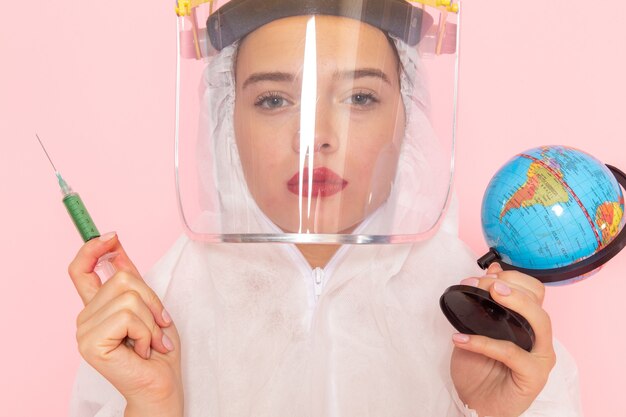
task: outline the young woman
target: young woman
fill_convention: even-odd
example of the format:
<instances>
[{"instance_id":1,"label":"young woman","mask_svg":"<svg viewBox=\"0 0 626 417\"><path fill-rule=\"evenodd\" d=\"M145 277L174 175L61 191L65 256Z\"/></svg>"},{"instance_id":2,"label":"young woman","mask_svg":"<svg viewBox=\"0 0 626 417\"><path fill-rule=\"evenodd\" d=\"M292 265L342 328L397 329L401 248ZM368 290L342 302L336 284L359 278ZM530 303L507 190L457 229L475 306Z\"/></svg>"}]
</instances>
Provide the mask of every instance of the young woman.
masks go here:
<instances>
[{"instance_id":1,"label":"young woman","mask_svg":"<svg viewBox=\"0 0 626 417\"><path fill-rule=\"evenodd\" d=\"M207 14L206 35L195 42L195 55L211 48L218 50L201 72L200 126L181 135L196 136L201 214L186 224L193 239L182 237L143 281L114 233L85 244L68 270L86 306L77 319L79 348L87 363L79 372L73 406L74 416L432 416L580 416L575 368L565 351L553 343L549 317L542 308L543 286L531 277L491 265L487 275L480 274L470 253L456 235L454 206L444 214L449 191L450 155L441 139L437 107L445 92L435 86L418 51L436 25L427 8L399 0L353 1L233 0ZM525 316L535 330L536 342L530 353L506 341L452 333L436 302L445 288L460 281L489 290L495 300ZM117 273L103 284L93 271L99 257L112 252Z\"/></svg>"}]
</instances>

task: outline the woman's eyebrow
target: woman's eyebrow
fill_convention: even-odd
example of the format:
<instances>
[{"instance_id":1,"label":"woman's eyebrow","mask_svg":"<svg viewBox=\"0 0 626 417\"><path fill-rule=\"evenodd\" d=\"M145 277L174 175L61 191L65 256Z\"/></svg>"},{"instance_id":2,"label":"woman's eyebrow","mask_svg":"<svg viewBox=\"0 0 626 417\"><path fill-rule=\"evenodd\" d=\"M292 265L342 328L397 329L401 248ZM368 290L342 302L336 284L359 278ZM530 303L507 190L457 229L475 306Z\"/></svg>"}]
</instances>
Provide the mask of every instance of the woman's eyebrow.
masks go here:
<instances>
[{"instance_id":1,"label":"woman's eyebrow","mask_svg":"<svg viewBox=\"0 0 626 417\"><path fill-rule=\"evenodd\" d=\"M285 82L293 82L295 78L293 74L281 72L263 72L259 73L255 73L249 76L243 84L242 88L246 88L249 85L255 83L264 81Z\"/></svg>"},{"instance_id":2,"label":"woman's eyebrow","mask_svg":"<svg viewBox=\"0 0 626 417\"><path fill-rule=\"evenodd\" d=\"M360 69L345 71L339 71L334 74L334 77L342 79L350 79L355 80L361 78L372 77L381 78L385 83L391 84L387 75L382 70L374 68L364 68ZM244 89L249 85L254 83L266 81L281 82L293 82L296 78L294 74L282 72L260 72L258 73L254 73L247 78L243 84Z\"/></svg>"},{"instance_id":3,"label":"woman's eyebrow","mask_svg":"<svg viewBox=\"0 0 626 417\"><path fill-rule=\"evenodd\" d=\"M335 73L335 77L343 79L356 79L368 77L374 77L382 79L385 83L391 84L388 77L382 70L374 68L364 68L351 71L344 71Z\"/></svg>"}]
</instances>

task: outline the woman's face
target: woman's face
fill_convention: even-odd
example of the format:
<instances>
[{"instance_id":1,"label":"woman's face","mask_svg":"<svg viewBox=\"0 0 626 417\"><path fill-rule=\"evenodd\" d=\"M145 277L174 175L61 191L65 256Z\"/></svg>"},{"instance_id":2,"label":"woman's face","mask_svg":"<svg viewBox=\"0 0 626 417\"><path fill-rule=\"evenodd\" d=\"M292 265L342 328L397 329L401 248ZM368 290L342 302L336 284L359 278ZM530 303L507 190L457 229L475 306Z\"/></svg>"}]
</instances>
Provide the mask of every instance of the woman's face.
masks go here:
<instances>
[{"instance_id":1,"label":"woman's face","mask_svg":"<svg viewBox=\"0 0 626 417\"><path fill-rule=\"evenodd\" d=\"M387 38L380 30L352 19L326 16L315 16L315 42L306 39L307 23L312 17L299 16L275 21L249 34L239 45L236 66L235 135L244 173L250 192L259 206L270 219L286 232L317 233L338 233L350 231L387 199L395 176L400 147L405 127L405 116L400 91L398 57ZM305 56L305 44L313 53L314 59Z\"/></svg>"}]
</instances>

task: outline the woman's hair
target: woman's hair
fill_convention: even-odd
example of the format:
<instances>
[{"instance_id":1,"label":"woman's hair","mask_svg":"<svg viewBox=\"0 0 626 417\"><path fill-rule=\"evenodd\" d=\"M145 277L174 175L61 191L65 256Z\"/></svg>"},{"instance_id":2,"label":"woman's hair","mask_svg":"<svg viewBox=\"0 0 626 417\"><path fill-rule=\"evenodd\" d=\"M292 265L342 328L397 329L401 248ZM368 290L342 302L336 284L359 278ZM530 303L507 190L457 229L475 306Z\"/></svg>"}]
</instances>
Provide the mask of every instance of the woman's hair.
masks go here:
<instances>
[{"instance_id":1,"label":"woman's hair","mask_svg":"<svg viewBox=\"0 0 626 417\"><path fill-rule=\"evenodd\" d=\"M385 35L392 49L395 58L396 58L397 62L398 78L398 82L400 82L402 74L405 73L405 69L401 60L400 55L395 42L393 38L387 32L383 32Z\"/></svg>"}]
</instances>

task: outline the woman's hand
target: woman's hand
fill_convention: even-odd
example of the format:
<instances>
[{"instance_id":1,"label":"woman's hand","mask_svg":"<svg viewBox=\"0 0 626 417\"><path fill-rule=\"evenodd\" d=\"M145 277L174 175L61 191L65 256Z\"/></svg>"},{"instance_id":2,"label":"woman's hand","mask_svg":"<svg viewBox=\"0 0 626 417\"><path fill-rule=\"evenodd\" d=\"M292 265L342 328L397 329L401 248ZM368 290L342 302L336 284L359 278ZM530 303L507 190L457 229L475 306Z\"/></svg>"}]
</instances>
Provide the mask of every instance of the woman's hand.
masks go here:
<instances>
[{"instance_id":1,"label":"woman's hand","mask_svg":"<svg viewBox=\"0 0 626 417\"><path fill-rule=\"evenodd\" d=\"M461 400L481 416L518 417L528 408L546 384L549 374L556 362L552 339L551 321L546 311L542 309L545 288L541 282L527 275L514 271L503 271L497 263L490 266L484 278L467 278L461 284L476 286L489 291L496 302L517 312L526 318L534 330L536 338L535 345L530 353L511 342L498 340L476 335L453 335L455 347L451 361L451 373L454 384Z\"/></svg>"},{"instance_id":2,"label":"woman's hand","mask_svg":"<svg viewBox=\"0 0 626 417\"><path fill-rule=\"evenodd\" d=\"M108 234L98 239L91 240L82 247L68 268L70 276L85 306L77 318L77 339L79 351L85 360L111 383L127 399L126 416L183 416L183 393L180 366L180 341L176 329L158 297L145 283L125 252L115 234ZM118 271L103 284L94 270L99 258L112 252L115 256L111 261Z\"/></svg>"}]
</instances>

